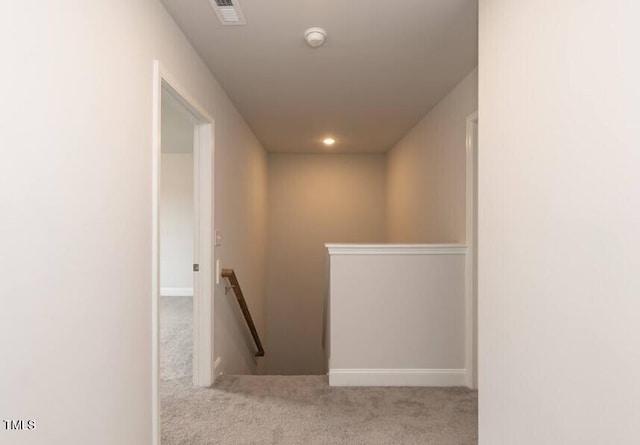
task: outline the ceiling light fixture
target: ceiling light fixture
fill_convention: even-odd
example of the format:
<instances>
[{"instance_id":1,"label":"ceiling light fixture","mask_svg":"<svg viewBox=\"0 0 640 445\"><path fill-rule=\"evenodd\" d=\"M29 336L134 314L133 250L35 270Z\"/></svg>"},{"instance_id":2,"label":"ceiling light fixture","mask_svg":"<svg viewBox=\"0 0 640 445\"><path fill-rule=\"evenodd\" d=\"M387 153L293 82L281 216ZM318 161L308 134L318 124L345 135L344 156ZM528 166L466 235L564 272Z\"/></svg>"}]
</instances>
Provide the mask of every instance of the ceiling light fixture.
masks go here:
<instances>
[{"instance_id":1,"label":"ceiling light fixture","mask_svg":"<svg viewBox=\"0 0 640 445\"><path fill-rule=\"evenodd\" d=\"M335 144L335 139L331 137L328 137L324 139L323 140L324 145L329 146L331 146Z\"/></svg>"},{"instance_id":2,"label":"ceiling light fixture","mask_svg":"<svg viewBox=\"0 0 640 445\"><path fill-rule=\"evenodd\" d=\"M304 33L304 37L307 42L312 48L316 48L322 46L327 36L327 32L323 28L317 27L313 27L308 29Z\"/></svg>"}]
</instances>

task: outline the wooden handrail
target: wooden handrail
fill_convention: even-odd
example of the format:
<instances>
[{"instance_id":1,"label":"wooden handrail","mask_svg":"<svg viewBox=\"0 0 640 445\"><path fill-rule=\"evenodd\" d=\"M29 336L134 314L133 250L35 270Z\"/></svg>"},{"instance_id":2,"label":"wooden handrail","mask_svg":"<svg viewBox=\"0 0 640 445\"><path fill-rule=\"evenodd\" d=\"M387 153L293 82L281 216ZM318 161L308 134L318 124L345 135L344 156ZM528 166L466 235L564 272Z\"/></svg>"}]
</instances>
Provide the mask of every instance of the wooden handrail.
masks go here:
<instances>
[{"instance_id":1,"label":"wooden handrail","mask_svg":"<svg viewBox=\"0 0 640 445\"><path fill-rule=\"evenodd\" d=\"M249 328L254 341L258 350L255 354L256 357L261 357L265 355L265 352L251 315L245 300L236 275L234 269L222 269L221 275L229 280L230 283L242 312Z\"/></svg>"}]
</instances>

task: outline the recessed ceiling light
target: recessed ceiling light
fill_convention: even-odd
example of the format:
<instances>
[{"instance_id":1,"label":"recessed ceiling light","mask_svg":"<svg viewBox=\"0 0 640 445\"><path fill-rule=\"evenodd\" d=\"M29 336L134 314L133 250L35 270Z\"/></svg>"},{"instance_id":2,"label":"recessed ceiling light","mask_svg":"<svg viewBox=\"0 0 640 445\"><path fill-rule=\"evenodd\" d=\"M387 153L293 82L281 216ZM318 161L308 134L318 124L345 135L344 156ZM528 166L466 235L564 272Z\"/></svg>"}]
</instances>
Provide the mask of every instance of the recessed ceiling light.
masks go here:
<instances>
[{"instance_id":1,"label":"recessed ceiling light","mask_svg":"<svg viewBox=\"0 0 640 445\"><path fill-rule=\"evenodd\" d=\"M327 146L331 146L335 144L335 139L331 137L326 137L328 138L323 139L323 143Z\"/></svg>"}]
</instances>

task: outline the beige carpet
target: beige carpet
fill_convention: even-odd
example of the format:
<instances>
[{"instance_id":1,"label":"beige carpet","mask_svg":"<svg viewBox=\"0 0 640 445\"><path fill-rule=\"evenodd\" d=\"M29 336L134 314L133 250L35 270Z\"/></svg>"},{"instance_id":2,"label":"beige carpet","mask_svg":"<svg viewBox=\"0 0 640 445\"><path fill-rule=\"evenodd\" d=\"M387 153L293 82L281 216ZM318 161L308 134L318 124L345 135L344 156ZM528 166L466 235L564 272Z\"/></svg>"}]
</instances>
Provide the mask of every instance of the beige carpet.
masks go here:
<instances>
[{"instance_id":1,"label":"beige carpet","mask_svg":"<svg viewBox=\"0 0 640 445\"><path fill-rule=\"evenodd\" d=\"M213 388L192 388L192 297L162 297L160 304L161 352L161 379L160 384L162 445L242 445L246 444L267 445L471 445L477 444L477 392L461 388L329 388L325 376L221 376Z\"/></svg>"},{"instance_id":2,"label":"beige carpet","mask_svg":"<svg viewBox=\"0 0 640 445\"><path fill-rule=\"evenodd\" d=\"M192 376L193 347L192 321L193 317L193 297L169 297L161 296L160 301L160 372L161 386L165 380Z\"/></svg>"},{"instance_id":3,"label":"beige carpet","mask_svg":"<svg viewBox=\"0 0 640 445\"><path fill-rule=\"evenodd\" d=\"M164 383L161 390L162 406L162 445L195 444L241 445L246 444L273 445L277 444L298 445L326 444L337 445L380 445L384 444L413 445L477 445L477 392L461 388L329 388L325 376L221 376L214 388L191 388L191 378L175 379Z\"/></svg>"}]
</instances>

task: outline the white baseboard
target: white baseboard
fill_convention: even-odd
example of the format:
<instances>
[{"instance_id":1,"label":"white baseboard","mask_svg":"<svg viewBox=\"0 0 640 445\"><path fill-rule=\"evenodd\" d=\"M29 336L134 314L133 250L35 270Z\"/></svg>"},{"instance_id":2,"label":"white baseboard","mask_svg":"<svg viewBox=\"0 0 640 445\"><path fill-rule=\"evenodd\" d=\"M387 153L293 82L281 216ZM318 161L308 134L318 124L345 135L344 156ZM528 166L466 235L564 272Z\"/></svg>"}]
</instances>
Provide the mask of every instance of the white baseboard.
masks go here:
<instances>
[{"instance_id":1,"label":"white baseboard","mask_svg":"<svg viewBox=\"0 0 640 445\"><path fill-rule=\"evenodd\" d=\"M467 382L467 373L465 369L329 369L329 386L431 386L435 387L466 386Z\"/></svg>"},{"instance_id":2,"label":"white baseboard","mask_svg":"<svg viewBox=\"0 0 640 445\"><path fill-rule=\"evenodd\" d=\"M168 297L193 297L194 293L193 288L160 288L160 295Z\"/></svg>"}]
</instances>

